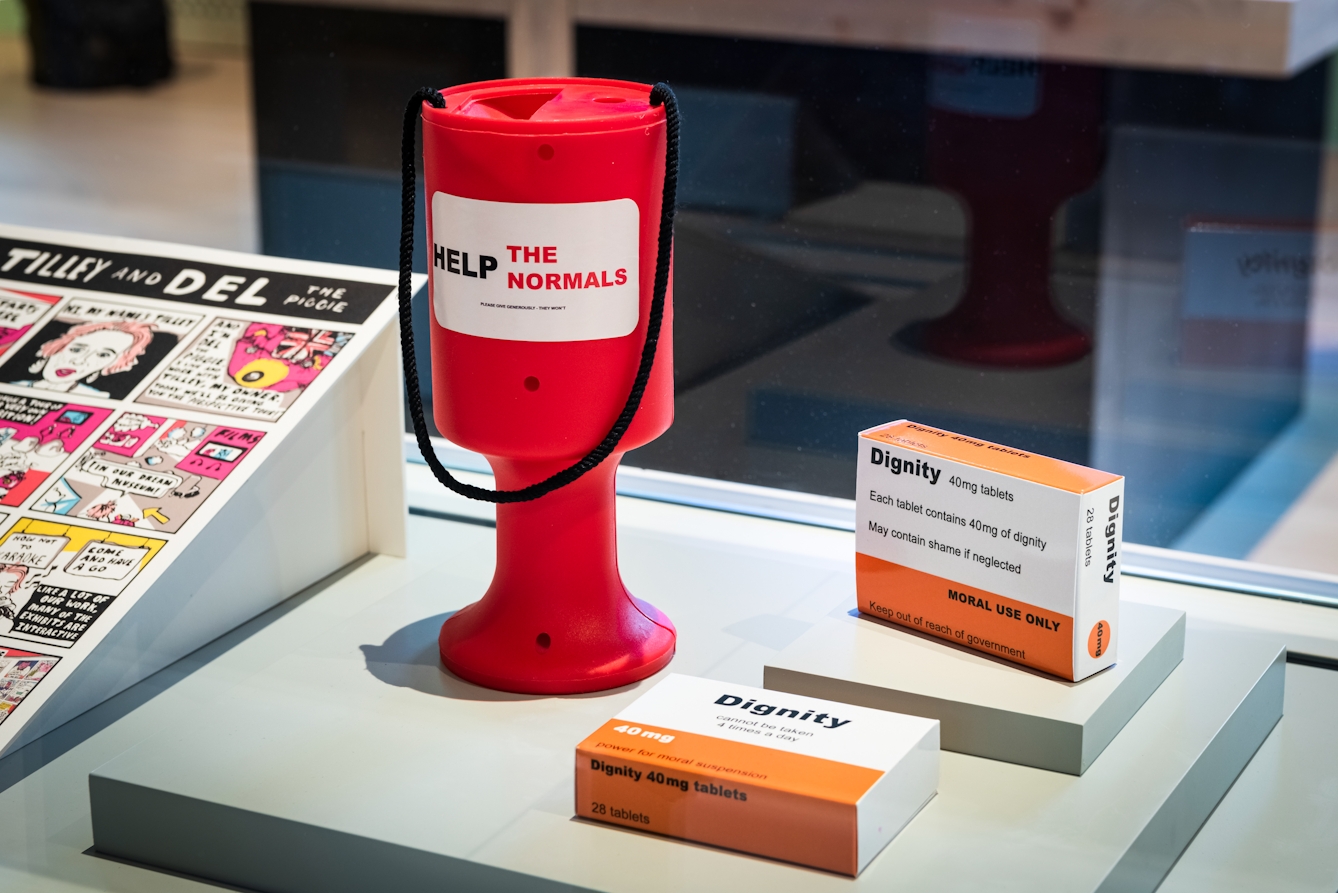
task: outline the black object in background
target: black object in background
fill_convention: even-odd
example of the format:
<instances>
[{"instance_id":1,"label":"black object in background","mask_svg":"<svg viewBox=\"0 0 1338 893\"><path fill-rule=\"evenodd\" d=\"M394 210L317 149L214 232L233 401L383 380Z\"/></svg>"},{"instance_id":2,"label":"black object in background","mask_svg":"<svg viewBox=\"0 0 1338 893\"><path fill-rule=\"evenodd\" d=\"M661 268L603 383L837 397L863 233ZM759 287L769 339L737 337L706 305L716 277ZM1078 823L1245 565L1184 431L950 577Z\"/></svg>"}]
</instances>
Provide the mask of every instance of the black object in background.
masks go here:
<instances>
[{"instance_id":1,"label":"black object in background","mask_svg":"<svg viewBox=\"0 0 1338 893\"><path fill-rule=\"evenodd\" d=\"M32 78L38 85L59 88L80 89L120 86L146 86L170 77L174 70L168 31L168 18L165 0L25 0L32 57Z\"/></svg>"},{"instance_id":2,"label":"black object in background","mask_svg":"<svg viewBox=\"0 0 1338 893\"><path fill-rule=\"evenodd\" d=\"M404 102L421 86L444 87L505 76L505 24L502 20L266 2L250 4L250 16L262 247L265 254L391 268L397 263L400 209L400 134ZM414 269L426 272L425 231L420 229Z\"/></svg>"},{"instance_id":3,"label":"black object in background","mask_svg":"<svg viewBox=\"0 0 1338 893\"><path fill-rule=\"evenodd\" d=\"M421 86L444 87L506 76L505 22L501 19L312 5L304 3L252 2L250 17L262 251L271 255L390 268L397 263L401 209L400 138L405 101ZM430 338L427 288L414 297L414 338L425 345ZM414 270L427 271L425 213L420 189ZM425 402L431 402L430 352L422 350L417 357Z\"/></svg>"}]
</instances>

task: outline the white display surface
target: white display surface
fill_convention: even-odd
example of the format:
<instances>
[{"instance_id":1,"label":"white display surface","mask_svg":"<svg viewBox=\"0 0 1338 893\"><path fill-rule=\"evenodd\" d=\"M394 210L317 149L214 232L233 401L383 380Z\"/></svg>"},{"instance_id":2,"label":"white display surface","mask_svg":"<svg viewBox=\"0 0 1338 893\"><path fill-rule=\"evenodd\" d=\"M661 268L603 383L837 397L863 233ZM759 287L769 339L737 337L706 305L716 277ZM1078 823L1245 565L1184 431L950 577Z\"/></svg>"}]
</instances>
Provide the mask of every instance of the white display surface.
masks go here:
<instances>
[{"instance_id":1,"label":"white display surface","mask_svg":"<svg viewBox=\"0 0 1338 893\"><path fill-rule=\"evenodd\" d=\"M314 587L0 762L0 889L40 893L105 890L120 893L216 893L216 885L101 856L93 849L87 773L146 739L217 719L220 701L241 682L251 688L268 675L272 685L287 690L290 683L270 670L343 628L385 614L382 602L398 602L400 588L422 577L466 581L442 584L440 611L449 610L465 597L461 586L486 587L492 564L492 531L482 526L410 517L408 560L375 557ZM685 649L679 657L715 678L758 686L761 666L801 630L834 608L854 584L848 558L852 535L623 497L618 504L623 573L634 592L657 595L663 587L698 586L704 603L732 589L708 635L710 654ZM1161 891L1245 893L1281 888L1300 893L1332 893L1338 886L1338 765L1332 760L1332 742L1338 739L1338 672L1288 664L1284 715L1168 876ZM1315 653L1338 642L1338 611L1182 585L1126 578L1126 595L1190 610L1190 630L1225 624L1269 629L1276 638ZM434 704L438 673L424 650L383 640L409 620L401 616L370 626L360 641L369 646L387 685L417 686L403 693L406 703ZM679 889L710 884L651 857L664 843L649 839L636 853L643 861L609 865L635 876L673 871ZM948 796L958 800L977 779L961 767L989 763L944 753ZM1036 831L996 818L989 826L1026 852ZM424 466L411 465L411 505L418 505L432 477ZM535 807L571 808L567 791L533 791ZM709 871L751 860L718 853L698 865ZM1099 831L1065 839L1083 853L1100 846ZM499 743L521 763L530 755L524 736ZM472 504L442 498L433 509L461 512ZM380 711L348 709L353 720L374 721ZM979 879L968 852L955 867ZM794 888L819 875L799 870ZM665 562L682 570L665 582ZM1027 777L1055 776L1004 766ZM727 872L722 885L739 879L739 872ZM642 836L612 831L634 841Z\"/></svg>"},{"instance_id":2,"label":"white display surface","mask_svg":"<svg viewBox=\"0 0 1338 893\"><path fill-rule=\"evenodd\" d=\"M22 745L369 551L402 554L404 508L399 455L400 405L392 293L395 273L124 239L0 226L0 753Z\"/></svg>"},{"instance_id":3,"label":"white display surface","mask_svg":"<svg viewBox=\"0 0 1338 893\"><path fill-rule=\"evenodd\" d=\"M880 890L1096 890L1132 851L1154 872L1124 889L1150 889L1272 727L1281 708L1282 672L1277 643L1200 628L1189 629L1185 659L1082 778L944 752L939 794L856 880L572 819L572 749L584 737L654 681L603 695L538 698L491 692L455 680L439 668L434 637L446 613L479 597L490 579L493 531L477 525L422 524L415 547L433 569L378 559L355 570L329 589L332 604L362 606L327 616L281 655L269 655L217 697L191 727L163 728L94 773L96 839L115 852L150 841L157 863L262 889L440 889L445 877L465 886L497 883L515 889L561 889L557 884L600 890L756 889L793 890L849 889L852 883ZM768 656L852 596L849 534L620 499L622 563L631 590L663 606L681 632L672 671L756 685Z\"/></svg>"},{"instance_id":4,"label":"white display surface","mask_svg":"<svg viewBox=\"0 0 1338 893\"><path fill-rule=\"evenodd\" d=\"M1180 662L1184 651L1185 613L1131 602L1122 606L1123 643L1120 661L1107 670L1080 682L1067 682L842 609L820 622L767 663L764 679L767 688L932 717L944 723L942 742L944 749L1081 775Z\"/></svg>"}]
</instances>

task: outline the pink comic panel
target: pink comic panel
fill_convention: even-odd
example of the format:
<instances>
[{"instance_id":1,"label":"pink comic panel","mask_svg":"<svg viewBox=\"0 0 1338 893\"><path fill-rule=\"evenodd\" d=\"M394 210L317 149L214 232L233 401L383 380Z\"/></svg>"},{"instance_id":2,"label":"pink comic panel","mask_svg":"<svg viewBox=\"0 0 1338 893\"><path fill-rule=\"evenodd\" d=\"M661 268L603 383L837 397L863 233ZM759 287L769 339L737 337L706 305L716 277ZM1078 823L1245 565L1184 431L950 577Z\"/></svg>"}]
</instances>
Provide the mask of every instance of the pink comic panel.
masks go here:
<instances>
[{"instance_id":1,"label":"pink comic panel","mask_svg":"<svg viewBox=\"0 0 1338 893\"><path fill-rule=\"evenodd\" d=\"M149 405L183 407L266 421L276 421L347 345L353 334L331 330L219 318L214 321L136 400Z\"/></svg>"},{"instance_id":2,"label":"pink comic panel","mask_svg":"<svg viewBox=\"0 0 1338 893\"><path fill-rule=\"evenodd\" d=\"M0 394L0 505L17 506L36 490L72 453L76 452L111 413L109 409L63 403L27 396Z\"/></svg>"},{"instance_id":3,"label":"pink comic panel","mask_svg":"<svg viewBox=\"0 0 1338 893\"><path fill-rule=\"evenodd\" d=\"M59 296L18 291L7 289L0 289L0 356L4 355L19 340L59 301Z\"/></svg>"},{"instance_id":4,"label":"pink comic panel","mask_svg":"<svg viewBox=\"0 0 1338 893\"><path fill-rule=\"evenodd\" d=\"M60 658L8 647L0 647L0 723L7 719L43 678L56 666ZM0 594L0 617L13 617L12 604L7 608L6 595ZM5 567L0 567L0 593L4 590L11 576Z\"/></svg>"},{"instance_id":5,"label":"pink comic panel","mask_svg":"<svg viewBox=\"0 0 1338 893\"><path fill-rule=\"evenodd\" d=\"M263 433L240 428L130 412L117 416L102 437L63 474L45 490L31 508L41 512L161 532L175 533L263 438Z\"/></svg>"}]
</instances>

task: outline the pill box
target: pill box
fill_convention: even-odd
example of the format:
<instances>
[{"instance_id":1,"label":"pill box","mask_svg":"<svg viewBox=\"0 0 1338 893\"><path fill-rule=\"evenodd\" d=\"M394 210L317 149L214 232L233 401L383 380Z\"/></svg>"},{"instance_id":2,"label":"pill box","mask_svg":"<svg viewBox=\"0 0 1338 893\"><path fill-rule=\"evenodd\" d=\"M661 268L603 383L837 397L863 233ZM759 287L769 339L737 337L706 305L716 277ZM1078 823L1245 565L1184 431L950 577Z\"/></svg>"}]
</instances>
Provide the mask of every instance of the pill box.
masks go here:
<instances>
[{"instance_id":1,"label":"pill box","mask_svg":"<svg viewBox=\"0 0 1338 893\"><path fill-rule=\"evenodd\" d=\"M903 420L860 432L858 445L856 559L858 602L863 613L1070 680L1080 680L1114 664L1117 654L1124 479L1120 476Z\"/></svg>"},{"instance_id":2,"label":"pill box","mask_svg":"<svg viewBox=\"0 0 1338 893\"><path fill-rule=\"evenodd\" d=\"M670 675L579 744L576 753L576 813L580 817L737 850L853 876L858 874L936 793L939 771L939 722L933 720L683 675Z\"/></svg>"}]
</instances>

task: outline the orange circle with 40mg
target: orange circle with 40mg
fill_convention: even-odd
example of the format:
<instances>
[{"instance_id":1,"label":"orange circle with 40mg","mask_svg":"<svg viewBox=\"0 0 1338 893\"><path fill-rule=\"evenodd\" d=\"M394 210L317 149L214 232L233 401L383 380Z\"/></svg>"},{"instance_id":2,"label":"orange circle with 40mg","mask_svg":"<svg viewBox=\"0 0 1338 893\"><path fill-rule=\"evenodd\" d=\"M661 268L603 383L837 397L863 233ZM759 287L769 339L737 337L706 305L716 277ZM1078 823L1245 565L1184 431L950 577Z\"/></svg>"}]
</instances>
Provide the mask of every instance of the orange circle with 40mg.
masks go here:
<instances>
[{"instance_id":1,"label":"orange circle with 40mg","mask_svg":"<svg viewBox=\"0 0 1338 893\"><path fill-rule=\"evenodd\" d=\"M1095 659L1100 657L1109 649L1111 642L1111 625L1102 619L1096 623L1089 634L1087 647L1090 656Z\"/></svg>"}]
</instances>

